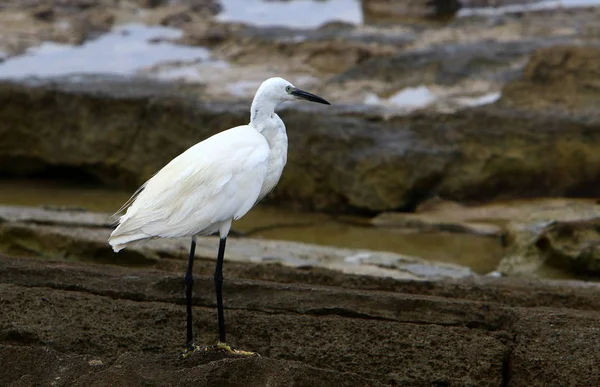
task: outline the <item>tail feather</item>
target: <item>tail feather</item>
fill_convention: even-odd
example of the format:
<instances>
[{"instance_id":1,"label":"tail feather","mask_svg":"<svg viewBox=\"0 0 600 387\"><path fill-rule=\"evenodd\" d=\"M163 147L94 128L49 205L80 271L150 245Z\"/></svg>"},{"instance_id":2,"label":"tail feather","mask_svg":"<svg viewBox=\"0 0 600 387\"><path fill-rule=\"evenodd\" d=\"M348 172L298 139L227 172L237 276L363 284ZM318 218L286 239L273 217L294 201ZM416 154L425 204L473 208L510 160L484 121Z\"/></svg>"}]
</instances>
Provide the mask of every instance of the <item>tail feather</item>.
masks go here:
<instances>
[{"instance_id":1,"label":"tail feather","mask_svg":"<svg viewBox=\"0 0 600 387\"><path fill-rule=\"evenodd\" d=\"M118 252L127 246L136 242L141 242L145 240L152 239L152 236L141 232L136 233L122 234L118 234L118 228L113 232L109 238L108 242L112 247L114 252Z\"/></svg>"}]
</instances>

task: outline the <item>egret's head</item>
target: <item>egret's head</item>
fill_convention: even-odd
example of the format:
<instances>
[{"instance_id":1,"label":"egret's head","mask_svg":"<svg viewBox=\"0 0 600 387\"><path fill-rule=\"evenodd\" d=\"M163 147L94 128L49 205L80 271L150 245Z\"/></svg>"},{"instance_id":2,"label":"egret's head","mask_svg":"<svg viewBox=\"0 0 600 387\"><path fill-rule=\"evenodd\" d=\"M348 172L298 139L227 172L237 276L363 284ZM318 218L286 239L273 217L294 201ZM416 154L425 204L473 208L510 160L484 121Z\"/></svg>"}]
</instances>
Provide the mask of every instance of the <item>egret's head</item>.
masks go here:
<instances>
[{"instance_id":1,"label":"egret's head","mask_svg":"<svg viewBox=\"0 0 600 387\"><path fill-rule=\"evenodd\" d=\"M324 99L315 95L299 89L284 79L279 77L275 77L267 79L263 82L257 91L256 95L266 100L271 100L278 103L300 99L330 105L330 103Z\"/></svg>"}]
</instances>

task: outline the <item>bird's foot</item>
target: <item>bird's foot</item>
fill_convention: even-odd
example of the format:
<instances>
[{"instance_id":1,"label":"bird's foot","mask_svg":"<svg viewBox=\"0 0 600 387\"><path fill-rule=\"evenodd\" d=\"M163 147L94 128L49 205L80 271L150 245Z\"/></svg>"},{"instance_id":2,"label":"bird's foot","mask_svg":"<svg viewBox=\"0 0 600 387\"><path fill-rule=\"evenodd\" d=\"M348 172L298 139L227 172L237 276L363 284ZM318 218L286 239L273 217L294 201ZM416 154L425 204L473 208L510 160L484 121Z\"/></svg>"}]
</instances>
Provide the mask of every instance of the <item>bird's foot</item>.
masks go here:
<instances>
[{"instance_id":1,"label":"bird's foot","mask_svg":"<svg viewBox=\"0 0 600 387\"><path fill-rule=\"evenodd\" d=\"M224 351L235 355L248 356L261 356L255 352L245 351L231 348L231 346L227 344L222 342L218 342L217 344L210 346L204 347L200 347L193 344L187 345L186 350L182 353L181 358L186 359L190 357L194 352L201 351L207 352L210 351Z\"/></svg>"},{"instance_id":2,"label":"bird's foot","mask_svg":"<svg viewBox=\"0 0 600 387\"><path fill-rule=\"evenodd\" d=\"M181 358L184 359L186 359L192 355L193 353L202 349L201 347L197 346L192 343L187 345L185 351L181 354Z\"/></svg>"},{"instance_id":3,"label":"bird's foot","mask_svg":"<svg viewBox=\"0 0 600 387\"><path fill-rule=\"evenodd\" d=\"M227 344L222 342L219 342L215 345L209 346L204 348L204 351L208 351L219 350L228 352L235 355L250 356L260 356L258 353L247 351L235 349L231 348L231 346Z\"/></svg>"}]
</instances>

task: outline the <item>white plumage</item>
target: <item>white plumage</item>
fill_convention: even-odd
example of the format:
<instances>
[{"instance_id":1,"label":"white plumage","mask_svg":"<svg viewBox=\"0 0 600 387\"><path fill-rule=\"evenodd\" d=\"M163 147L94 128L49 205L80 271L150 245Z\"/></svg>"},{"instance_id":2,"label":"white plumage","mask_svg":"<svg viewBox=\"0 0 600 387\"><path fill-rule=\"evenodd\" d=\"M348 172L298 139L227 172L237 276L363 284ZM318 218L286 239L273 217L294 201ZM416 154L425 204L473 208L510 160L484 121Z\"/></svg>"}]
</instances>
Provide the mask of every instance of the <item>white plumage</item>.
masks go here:
<instances>
[{"instance_id":1,"label":"white plumage","mask_svg":"<svg viewBox=\"0 0 600 387\"><path fill-rule=\"evenodd\" d=\"M257 201L266 177L270 150L267 140L255 129L248 125L233 128L215 135L193 146L170 162L145 184L125 214L119 219L119 225L110 236L110 243L115 251L119 251L131 242L157 237L172 238L211 234L219 231L221 235L227 235L232 220L240 218L248 212Z\"/></svg>"},{"instance_id":2,"label":"white plumage","mask_svg":"<svg viewBox=\"0 0 600 387\"><path fill-rule=\"evenodd\" d=\"M221 132L193 146L171 161L143 185L119 211L127 209L126 213L119 218L118 225L108 239L116 253L130 244L154 238L192 237L187 273L185 277L187 317L187 350L192 351L196 348L193 342L191 304L193 280L192 270L197 235L208 235L218 232L221 238L218 251L215 278L219 327L219 348L231 349L225 344L225 333L222 296L222 268L226 239L231 227L232 221L243 216L261 199L273 189L279 180L287 160L287 137L284 123L274 111L280 103L300 98L329 105L324 99L296 88L283 78L270 78L262 83L257 91L251 106L250 123Z\"/></svg>"}]
</instances>

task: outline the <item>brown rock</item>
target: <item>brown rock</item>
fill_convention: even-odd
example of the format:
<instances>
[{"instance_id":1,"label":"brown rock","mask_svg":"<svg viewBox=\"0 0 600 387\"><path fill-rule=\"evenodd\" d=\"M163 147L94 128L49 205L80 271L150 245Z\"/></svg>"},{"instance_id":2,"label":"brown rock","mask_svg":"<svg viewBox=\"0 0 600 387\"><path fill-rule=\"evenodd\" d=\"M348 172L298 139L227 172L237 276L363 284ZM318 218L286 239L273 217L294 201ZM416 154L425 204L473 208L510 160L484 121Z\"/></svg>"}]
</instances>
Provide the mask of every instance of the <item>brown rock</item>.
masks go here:
<instances>
[{"instance_id":1,"label":"brown rock","mask_svg":"<svg viewBox=\"0 0 600 387\"><path fill-rule=\"evenodd\" d=\"M410 21L427 20L447 21L452 19L461 7L461 2L457 0L408 0L404 1L384 0L361 0L364 22L368 24L380 24L404 22Z\"/></svg>"},{"instance_id":2,"label":"brown rock","mask_svg":"<svg viewBox=\"0 0 600 387\"><path fill-rule=\"evenodd\" d=\"M72 37L68 43L75 44L81 44L87 40L95 38L111 29L115 20L115 16L111 11L99 9L92 9L78 15L73 19L70 33Z\"/></svg>"},{"instance_id":3,"label":"brown rock","mask_svg":"<svg viewBox=\"0 0 600 387\"><path fill-rule=\"evenodd\" d=\"M209 354L197 354L192 358L179 361L175 355L168 355L125 353L115 358L110 358L87 355L65 354L43 347L29 347L0 345L0 360L5 364L15 362L15 366L0 379L4 385L27 387L33 384L40 384L58 386L95 386L118 385L136 386L149 385L187 386L191 385L208 386L291 386L382 386L379 382L352 374L313 367L299 362L258 357L248 357L234 358L221 353Z\"/></svg>"},{"instance_id":4,"label":"brown rock","mask_svg":"<svg viewBox=\"0 0 600 387\"><path fill-rule=\"evenodd\" d=\"M419 283L364 279L352 285L351 277L338 275L340 288L233 279L226 276L225 311L230 343L239 348L258 351L263 357L232 358L218 354L197 353L187 360L178 359L184 337L185 309L181 303L182 276L158 271L105 266L16 259L3 256L0 260L0 292L3 312L0 316L0 359L7 367L0 374L0 384L19 386L37 384L78 385L116 383L126 385L148 384L245 385L331 385L334 381L340 385L421 385L482 386L493 385L540 386L556 384L587 385L600 377L597 366L600 343L597 339L598 313L598 285L535 281L489 280ZM212 344L216 328L211 276L196 277L194 313L197 343ZM385 284L397 287L398 292L349 289L344 286L377 287Z\"/></svg>"},{"instance_id":5,"label":"brown rock","mask_svg":"<svg viewBox=\"0 0 600 387\"><path fill-rule=\"evenodd\" d=\"M597 102L600 97L600 69L597 65L600 61L600 48L592 46L553 46L546 48L540 49L533 54L524 71L522 78L509 84L504 88L501 103L516 108L534 110L558 110L570 112L577 111L590 114L598 114Z\"/></svg>"},{"instance_id":6,"label":"brown rock","mask_svg":"<svg viewBox=\"0 0 600 387\"><path fill-rule=\"evenodd\" d=\"M509 249L507 256L500 262L498 270L509 275L529 275L541 272L547 267L583 277L594 277L600 275L600 217L591 215L588 219L573 221L550 221L527 224L514 224L509 227L508 239Z\"/></svg>"},{"instance_id":7,"label":"brown rock","mask_svg":"<svg viewBox=\"0 0 600 387\"><path fill-rule=\"evenodd\" d=\"M600 195L597 182L600 175L600 133L597 120L552 112L525 112L502 106L492 106L462 111L449 115L429 113L385 119L379 111L362 108L333 107L325 109L319 106L297 104L279 112L286 123L291 146L287 166L280 183L270 197L270 201L323 210L337 211L360 210L377 211L413 208L424 200L435 195L458 201L565 195L594 197ZM172 158L193 144L219 131L248 122L248 104L198 102L198 97L177 89L177 85L137 81L124 82L100 78L75 83L43 81L33 86L7 82L0 84L0 172L16 176L31 175L60 176L75 174L105 183L127 185L133 188L142 183Z\"/></svg>"},{"instance_id":8,"label":"brown rock","mask_svg":"<svg viewBox=\"0 0 600 387\"><path fill-rule=\"evenodd\" d=\"M426 232L436 230L500 237L506 247L505 254L497 270L506 275L542 275L551 267L554 276L558 275L557 271L567 278L596 276L600 275L600 231L600 206L596 200L554 199L539 199L492 203L481 205L460 205L450 202L427 203L416 213L383 213L374 218L372 223L380 227L407 228Z\"/></svg>"}]
</instances>

